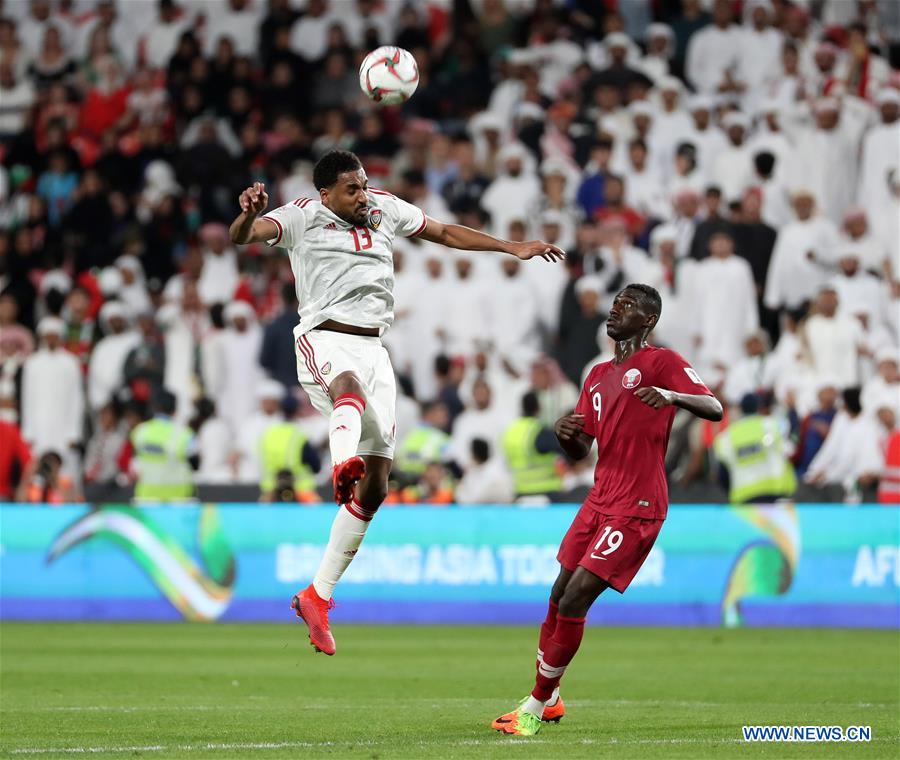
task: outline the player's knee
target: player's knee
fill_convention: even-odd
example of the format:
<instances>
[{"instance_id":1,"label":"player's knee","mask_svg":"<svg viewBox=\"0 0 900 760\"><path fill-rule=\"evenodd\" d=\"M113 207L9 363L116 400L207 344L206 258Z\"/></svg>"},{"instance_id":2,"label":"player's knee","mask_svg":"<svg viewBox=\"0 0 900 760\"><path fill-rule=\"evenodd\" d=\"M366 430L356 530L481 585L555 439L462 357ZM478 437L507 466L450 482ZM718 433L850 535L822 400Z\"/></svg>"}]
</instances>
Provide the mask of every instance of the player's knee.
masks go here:
<instances>
[{"instance_id":1,"label":"player's knee","mask_svg":"<svg viewBox=\"0 0 900 760\"><path fill-rule=\"evenodd\" d=\"M361 382L356 374L351 371L346 371L334 378L329 386L329 392L333 400L345 394L353 394L365 399L365 393Z\"/></svg>"},{"instance_id":2,"label":"player's knee","mask_svg":"<svg viewBox=\"0 0 900 760\"><path fill-rule=\"evenodd\" d=\"M569 583L566 587L561 597L558 602L558 614L564 617L585 617L595 598L595 594L591 593L589 589L577 584Z\"/></svg>"}]
</instances>

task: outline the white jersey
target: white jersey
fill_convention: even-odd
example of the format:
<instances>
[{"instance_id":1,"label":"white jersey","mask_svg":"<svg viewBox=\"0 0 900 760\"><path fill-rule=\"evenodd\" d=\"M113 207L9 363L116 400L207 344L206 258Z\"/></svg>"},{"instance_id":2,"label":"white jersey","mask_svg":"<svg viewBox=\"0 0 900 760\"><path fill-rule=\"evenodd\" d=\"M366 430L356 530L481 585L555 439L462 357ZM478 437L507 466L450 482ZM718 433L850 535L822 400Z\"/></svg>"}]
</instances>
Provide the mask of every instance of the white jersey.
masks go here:
<instances>
[{"instance_id":1,"label":"white jersey","mask_svg":"<svg viewBox=\"0 0 900 760\"><path fill-rule=\"evenodd\" d=\"M275 223L279 234L267 243L288 250L295 279L299 307L300 323L295 329L295 338L303 335L328 319L364 328L378 328L381 335L392 324L394 303L393 242L396 235L407 237L420 234L425 229L426 217L422 210L386 192L369 189L368 193L371 204L367 226L356 227L340 218L317 200L302 198L268 212L262 217Z\"/></svg>"}]
</instances>

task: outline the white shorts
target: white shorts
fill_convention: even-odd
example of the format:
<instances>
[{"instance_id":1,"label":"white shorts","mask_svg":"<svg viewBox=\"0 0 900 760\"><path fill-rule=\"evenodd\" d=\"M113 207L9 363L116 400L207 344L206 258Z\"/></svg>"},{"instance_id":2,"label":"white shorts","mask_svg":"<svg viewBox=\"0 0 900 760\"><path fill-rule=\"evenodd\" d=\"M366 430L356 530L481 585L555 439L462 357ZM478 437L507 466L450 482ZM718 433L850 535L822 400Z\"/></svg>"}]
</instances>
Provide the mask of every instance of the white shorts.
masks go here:
<instances>
[{"instance_id":1,"label":"white shorts","mask_svg":"<svg viewBox=\"0 0 900 760\"><path fill-rule=\"evenodd\" d=\"M361 438L357 453L361 455L373 455L393 459L395 444L395 414L396 392L395 377L388 353L378 337L359 336L324 330L312 330L295 339L298 380L308 395L314 407L325 416L330 416L334 405L327 391L330 381L344 372L352 371L361 381L366 396L366 408L362 417Z\"/></svg>"}]
</instances>

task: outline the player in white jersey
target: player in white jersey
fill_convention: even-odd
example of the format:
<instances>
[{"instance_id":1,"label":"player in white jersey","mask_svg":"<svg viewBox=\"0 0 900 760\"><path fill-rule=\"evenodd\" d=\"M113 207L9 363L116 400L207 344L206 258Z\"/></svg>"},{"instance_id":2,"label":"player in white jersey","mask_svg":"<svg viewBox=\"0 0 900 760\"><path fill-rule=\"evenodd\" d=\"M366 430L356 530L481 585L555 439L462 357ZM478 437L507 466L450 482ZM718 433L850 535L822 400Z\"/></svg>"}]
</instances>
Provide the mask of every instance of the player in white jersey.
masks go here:
<instances>
[{"instance_id":1,"label":"player in white jersey","mask_svg":"<svg viewBox=\"0 0 900 760\"><path fill-rule=\"evenodd\" d=\"M396 236L415 236L456 249L504 252L525 260L540 256L551 261L564 258L563 250L542 241L512 243L460 225L446 224L428 217L420 209L386 192L369 189L365 171L355 154L332 150L314 166L313 179L319 199L301 198L266 213L268 197L261 182L245 190L239 198L241 212L230 227L231 240L239 244L262 242L288 250L299 300L300 323L295 330L298 378L316 408L330 418L329 436L336 504L342 505L334 521L326 551L312 584L292 598L292 606L309 627L310 640L315 649L333 655L336 646L327 621L333 589L360 546L368 524L386 496L394 449L395 380L389 357L379 338L393 321L393 242Z\"/></svg>"}]
</instances>

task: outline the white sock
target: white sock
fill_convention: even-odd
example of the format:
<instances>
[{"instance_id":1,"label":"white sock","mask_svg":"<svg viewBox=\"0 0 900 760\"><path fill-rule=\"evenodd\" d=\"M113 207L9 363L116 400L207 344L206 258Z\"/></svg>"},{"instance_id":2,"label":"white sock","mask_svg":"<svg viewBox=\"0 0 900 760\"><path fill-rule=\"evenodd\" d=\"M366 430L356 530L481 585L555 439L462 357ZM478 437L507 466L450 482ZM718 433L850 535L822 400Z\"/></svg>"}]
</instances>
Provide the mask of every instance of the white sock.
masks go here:
<instances>
[{"instance_id":1,"label":"white sock","mask_svg":"<svg viewBox=\"0 0 900 760\"><path fill-rule=\"evenodd\" d=\"M356 455L361 435L361 416L365 409L365 400L353 394L344 394L336 400L330 417L329 428L329 434L330 450L333 464L337 465Z\"/></svg>"},{"instance_id":2,"label":"white sock","mask_svg":"<svg viewBox=\"0 0 900 760\"><path fill-rule=\"evenodd\" d=\"M530 713L539 718L542 718L545 703L538 700L529 694L528 699L520 709L524 712Z\"/></svg>"},{"instance_id":3,"label":"white sock","mask_svg":"<svg viewBox=\"0 0 900 760\"><path fill-rule=\"evenodd\" d=\"M551 698L545 703L545 707L552 707L556 705L559 699L559 687L556 687L552 693Z\"/></svg>"},{"instance_id":4,"label":"white sock","mask_svg":"<svg viewBox=\"0 0 900 760\"><path fill-rule=\"evenodd\" d=\"M327 600L331 598L335 586L353 559L362 542L370 520L361 519L350 512L346 505L338 509L338 512L333 522L328 544L313 581L314 590L323 599Z\"/></svg>"}]
</instances>

